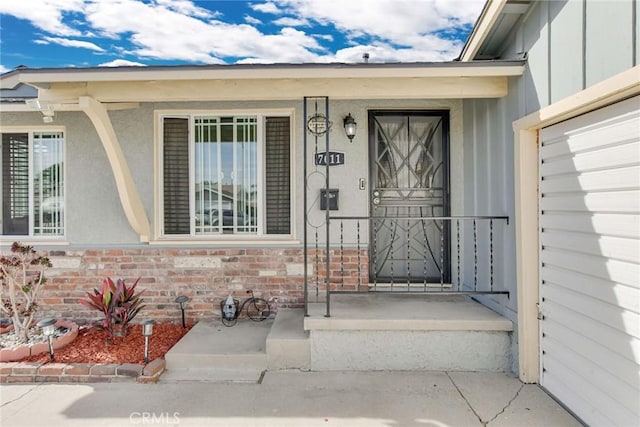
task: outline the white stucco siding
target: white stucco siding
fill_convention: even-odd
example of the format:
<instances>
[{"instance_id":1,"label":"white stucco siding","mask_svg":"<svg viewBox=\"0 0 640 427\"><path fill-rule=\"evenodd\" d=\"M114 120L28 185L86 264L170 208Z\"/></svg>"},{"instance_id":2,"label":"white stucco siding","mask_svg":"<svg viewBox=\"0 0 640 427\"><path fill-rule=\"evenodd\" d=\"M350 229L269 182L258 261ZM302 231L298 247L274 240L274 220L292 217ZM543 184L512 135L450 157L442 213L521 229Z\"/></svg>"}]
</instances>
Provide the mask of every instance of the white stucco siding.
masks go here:
<instances>
[{"instance_id":1,"label":"white stucco siding","mask_svg":"<svg viewBox=\"0 0 640 427\"><path fill-rule=\"evenodd\" d=\"M114 243L119 244L135 243L139 241L137 234L131 229L122 209L111 169L107 160L105 152L93 126L87 116L81 112L56 112L53 124L64 127L65 147L65 221L66 240L71 243L86 244ZM0 115L1 128L22 127L34 130L44 126L41 113L4 113ZM133 146L126 149L125 155L137 151L140 147ZM150 169L151 163L142 161L138 167Z\"/></svg>"},{"instance_id":2,"label":"white stucco siding","mask_svg":"<svg viewBox=\"0 0 640 427\"><path fill-rule=\"evenodd\" d=\"M66 238L69 243L78 245L139 244L139 237L132 229L123 211L111 168L103 146L91 122L83 112L56 112L55 125L65 127L66 151ZM330 133L331 149L345 152L345 165L332 167L330 173L331 187L340 189L340 215L368 215L369 209L368 131L367 116L368 109L441 109L450 111L450 145L452 212L461 212L463 204L463 146L462 102L458 100L366 100L336 101L330 100L330 120L334 123ZM295 101L141 103L137 108L110 111L109 116L152 228L157 219L155 209L156 198L154 182L156 170L155 161L155 111L235 111L288 109L293 112L293 161L294 239L302 241L304 216L303 205L303 145L304 125L302 99ZM42 115L38 113L12 113L2 112L2 126L42 126ZM348 142L341 121L349 112L358 122L358 131L352 143ZM325 180L313 181L309 204L324 186ZM345 243L355 243L357 239L355 228L346 228ZM309 138L308 168L313 171L313 141ZM368 230L364 225L361 231L361 242L366 245ZM359 190L359 178L366 178L366 190ZM313 216L323 218L323 212L318 208ZM319 238L324 242L324 232Z\"/></svg>"},{"instance_id":3,"label":"white stucco siding","mask_svg":"<svg viewBox=\"0 0 640 427\"><path fill-rule=\"evenodd\" d=\"M345 165L330 167L330 186L340 190L340 210L331 214L345 216L369 216L370 199L369 164L368 110L447 110L450 115L450 145L449 150L450 168L451 211L459 213L463 211L463 194L464 190L463 173L463 140L462 101L458 100L355 100L351 101L330 101L330 120L334 123L330 136L331 150L345 152ZM309 207L318 202L319 189L324 187L324 178L320 175L311 175L310 182ZM353 142L349 143L343 128L343 119L348 113L352 114L358 124L358 130ZM345 224L345 244L355 244L357 239L355 225L349 228ZM316 208L310 209L311 224L321 224L324 220L324 212ZM309 159L307 159L309 172L315 170L311 153L313 152L313 140L309 137L310 149ZM361 242L365 244L368 240L368 231L365 224L361 224ZM303 211L302 193L299 193L297 209L301 216ZM366 190L358 189L359 178L366 178ZM301 161L297 172L302 188L303 166ZM299 139L298 155L301 160L302 144L302 135ZM339 224L332 231L332 236L339 236ZM321 243L326 241L324 233L321 229L319 237ZM324 167L319 167L319 171L324 173Z\"/></svg>"},{"instance_id":4,"label":"white stucco siding","mask_svg":"<svg viewBox=\"0 0 640 427\"><path fill-rule=\"evenodd\" d=\"M89 118L82 112L57 113L56 121L62 123L68 122L67 133L68 144L67 149L67 202L67 240L71 243L83 244L122 243L131 244L139 241L139 237L131 227L122 208L113 173L104 148ZM127 147L123 151L127 159L130 152L141 148L139 147ZM119 139L122 132L116 131ZM141 163L139 169L145 166Z\"/></svg>"}]
</instances>

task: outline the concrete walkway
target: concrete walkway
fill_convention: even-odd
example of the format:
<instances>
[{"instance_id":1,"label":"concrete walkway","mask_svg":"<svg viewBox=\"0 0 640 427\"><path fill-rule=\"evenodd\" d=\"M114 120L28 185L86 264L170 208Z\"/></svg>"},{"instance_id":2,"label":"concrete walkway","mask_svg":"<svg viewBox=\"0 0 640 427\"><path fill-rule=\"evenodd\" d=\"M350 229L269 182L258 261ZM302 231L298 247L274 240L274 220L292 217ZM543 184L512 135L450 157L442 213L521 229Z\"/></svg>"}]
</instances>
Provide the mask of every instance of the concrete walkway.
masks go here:
<instances>
[{"instance_id":1,"label":"concrete walkway","mask_svg":"<svg viewBox=\"0 0 640 427\"><path fill-rule=\"evenodd\" d=\"M143 384L121 383L76 385L48 384L4 385L0 388L0 423L3 427L22 426L117 426L140 425L215 426L365 426L370 427L423 426L580 426L577 421L536 385L524 385L518 380L501 373L439 372L321 372L275 371L266 373L261 384L203 382Z\"/></svg>"}]
</instances>

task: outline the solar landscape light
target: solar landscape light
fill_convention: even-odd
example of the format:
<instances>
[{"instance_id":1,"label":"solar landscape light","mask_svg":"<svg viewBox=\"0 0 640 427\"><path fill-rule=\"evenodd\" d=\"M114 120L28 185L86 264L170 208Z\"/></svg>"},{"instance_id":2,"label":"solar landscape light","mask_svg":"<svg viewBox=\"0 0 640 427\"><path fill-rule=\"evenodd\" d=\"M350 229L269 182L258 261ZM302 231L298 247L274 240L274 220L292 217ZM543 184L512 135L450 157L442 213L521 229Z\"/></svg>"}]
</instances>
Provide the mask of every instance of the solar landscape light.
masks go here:
<instances>
[{"instance_id":1,"label":"solar landscape light","mask_svg":"<svg viewBox=\"0 0 640 427\"><path fill-rule=\"evenodd\" d=\"M149 338L153 332L153 326L155 323L155 321L151 319L142 322L142 334L145 339L144 358L144 362L147 363L149 362Z\"/></svg>"},{"instance_id":2,"label":"solar landscape light","mask_svg":"<svg viewBox=\"0 0 640 427\"><path fill-rule=\"evenodd\" d=\"M43 335L47 337L49 346L50 361L53 362L54 360L54 355L53 340L56 327L55 328L56 319L52 318L46 318L39 321L36 326L42 330Z\"/></svg>"},{"instance_id":3,"label":"solar landscape light","mask_svg":"<svg viewBox=\"0 0 640 427\"><path fill-rule=\"evenodd\" d=\"M186 329L185 314L185 307L186 303L189 299L187 296L181 295L175 299L175 302L179 303L181 311L182 319L182 327Z\"/></svg>"}]
</instances>

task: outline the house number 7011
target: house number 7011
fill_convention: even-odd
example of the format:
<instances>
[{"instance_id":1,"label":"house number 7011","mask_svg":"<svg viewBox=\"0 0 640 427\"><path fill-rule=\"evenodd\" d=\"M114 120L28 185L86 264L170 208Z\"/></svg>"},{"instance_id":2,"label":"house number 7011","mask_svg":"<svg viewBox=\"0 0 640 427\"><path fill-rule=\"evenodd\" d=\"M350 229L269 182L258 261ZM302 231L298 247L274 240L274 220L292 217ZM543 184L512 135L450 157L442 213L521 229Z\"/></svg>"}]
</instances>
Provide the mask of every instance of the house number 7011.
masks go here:
<instances>
[{"instance_id":1,"label":"house number 7011","mask_svg":"<svg viewBox=\"0 0 640 427\"><path fill-rule=\"evenodd\" d=\"M316 153L315 158L315 165L327 166L327 162L329 166L342 165L345 163L345 154L342 152L336 152L330 151L328 152Z\"/></svg>"}]
</instances>

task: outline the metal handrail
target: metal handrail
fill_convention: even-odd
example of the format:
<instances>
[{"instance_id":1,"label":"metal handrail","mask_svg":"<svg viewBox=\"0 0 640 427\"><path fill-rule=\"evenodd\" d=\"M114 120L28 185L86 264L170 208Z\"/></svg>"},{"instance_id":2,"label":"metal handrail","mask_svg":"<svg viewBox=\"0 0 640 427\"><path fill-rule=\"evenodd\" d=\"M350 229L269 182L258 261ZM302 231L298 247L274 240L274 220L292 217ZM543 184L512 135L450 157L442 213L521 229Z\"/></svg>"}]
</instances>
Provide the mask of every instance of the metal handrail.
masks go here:
<instances>
[{"instance_id":1,"label":"metal handrail","mask_svg":"<svg viewBox=\"0 0 640 427\"><path fill-rule=\"evenodd\" d=\"M345 293L358 294L363 292L350 290L331 290L331 271L329 267L331 262L331 246L329 230L331 221L361 221L370 223L374 221L447 221L451 223L455 221L474 221L474 263L477 262L476 221L489 221L490 226L491 278L491 291L477 290L477 265L474 264L474 282L472 291L464 290L453 291L440 289L436 294L449 295L479 295L500 294L509 296L509 291L493 291L493 225L493 221L504 221L509 226L509 216L489 216L485 215L473 216L468 215L452 216L412 216L408 215L388 216L335 216L327 215L327 236L325 262L326 310L325 317L330 317L330 306L331 294ZM422 293L436 293L436 291L427 291L425 281L425 289L421 291L413 290L393 290L393 292ZM308 296L306 275L305 273L305 296ZM460 282L460 265L458 265L458 285ZM460 261L460 247L458 242L458 264ZM344 250L341 235L340 250ZM360 244L358 234L358 249ZM459 225L457 235L459 239ZM441 273L441 289L442 283L442 271ZM385 293L389 291L375 291ZM359 290L360 282L357 284ZM305 297L305 305L307 301Z\"/></svg>"},{"instance_id":2,"label":"metal handrail","mask_svg":"<svg viewBox=\"0 0 640 427\"><path fill-rule=\"evenodd\" d=\"M431 216L330 216L329 220L352 220L391 219L414 220L490 220L492 219L496 220L505 220L508 226L509 222L509 216L437 216L439 217Z\"/></svg>"}]
</instances>

